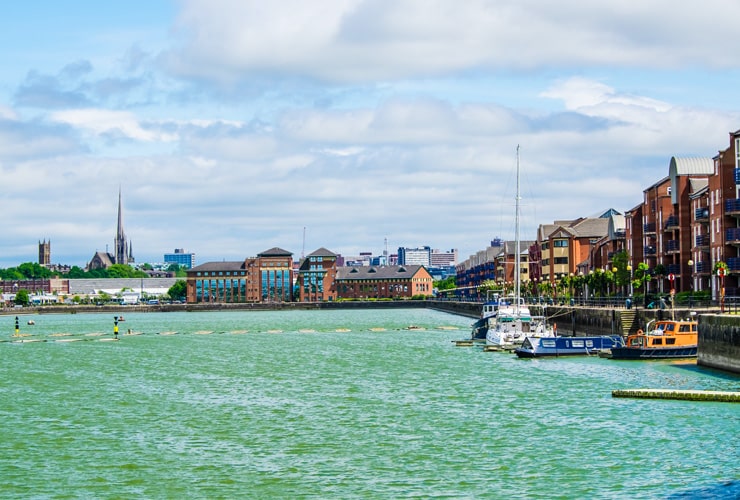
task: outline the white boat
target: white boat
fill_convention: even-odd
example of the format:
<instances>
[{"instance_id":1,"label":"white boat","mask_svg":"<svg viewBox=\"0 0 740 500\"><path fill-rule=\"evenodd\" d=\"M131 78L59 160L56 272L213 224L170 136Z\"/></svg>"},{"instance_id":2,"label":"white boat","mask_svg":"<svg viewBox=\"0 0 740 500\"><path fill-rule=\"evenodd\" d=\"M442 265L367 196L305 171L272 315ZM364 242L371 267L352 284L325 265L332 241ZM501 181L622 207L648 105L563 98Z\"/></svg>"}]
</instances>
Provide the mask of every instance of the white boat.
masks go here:
<instances>
[{"instance_id":1,"label":"white boat","mask_svg":"<svg viewBox=\"0 0 740 500\"><path fill-rule=\"evenodd\" d=\"M515 296L511 304L505 307L499 306L494 322L489 318L485 344L500 347L513 347L521 344L527 336L548 337L555 336L553 328L547 325L545 317L533 317L521 297L521 271L520 257L521 253L519 229L520 209L519 204L520 200L519 185L519 146L517 146L516 197L515 222L515 246L514 250L515 260L514 274L515 282Z\"/></svg>"}]
</instances>

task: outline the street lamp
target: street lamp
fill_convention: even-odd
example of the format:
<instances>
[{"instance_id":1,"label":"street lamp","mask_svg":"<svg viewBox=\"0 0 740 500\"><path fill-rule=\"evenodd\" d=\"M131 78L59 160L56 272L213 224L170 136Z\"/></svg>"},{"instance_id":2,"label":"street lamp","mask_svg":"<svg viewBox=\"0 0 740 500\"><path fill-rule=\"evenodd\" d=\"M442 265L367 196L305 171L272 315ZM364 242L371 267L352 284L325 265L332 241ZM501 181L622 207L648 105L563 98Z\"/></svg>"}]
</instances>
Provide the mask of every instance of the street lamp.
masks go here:
<instances>
[{"instance_id":1,"label":"street lamp","mask_svg":"<svg viewBox=\"0 0 740 500\"><path fill-rule=\"evenodd\" d=\"M693 260L689 259L687 263L689 267L689 279L690 287L689 304L689 308L690 310L692 306L693 290L693 264L694 264Z\"/></svg>"}]
</instances>

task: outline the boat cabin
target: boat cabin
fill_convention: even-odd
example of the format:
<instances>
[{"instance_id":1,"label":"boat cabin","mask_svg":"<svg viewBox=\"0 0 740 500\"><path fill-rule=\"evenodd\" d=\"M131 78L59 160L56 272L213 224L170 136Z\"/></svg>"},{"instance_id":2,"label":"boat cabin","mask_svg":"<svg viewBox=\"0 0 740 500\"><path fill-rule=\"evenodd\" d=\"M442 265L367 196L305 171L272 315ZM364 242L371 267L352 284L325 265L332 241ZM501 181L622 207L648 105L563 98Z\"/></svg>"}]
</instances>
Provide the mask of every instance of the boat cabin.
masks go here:
<instances>
[{"instance_id":1,"label":"boat cabin","mask_svg":"<svg viewBox=\"0 0 740 500\"><path fill-rule=\"evenodd\" d=\"M652 328L648 324L648 332L637 331L637 334L629 335L626 342L626 347L645 348L657 348L696 345L698 338L698 322L690 320L685 321L679 320L663 320L656 322Z\"/></svg>"}]
</instances>

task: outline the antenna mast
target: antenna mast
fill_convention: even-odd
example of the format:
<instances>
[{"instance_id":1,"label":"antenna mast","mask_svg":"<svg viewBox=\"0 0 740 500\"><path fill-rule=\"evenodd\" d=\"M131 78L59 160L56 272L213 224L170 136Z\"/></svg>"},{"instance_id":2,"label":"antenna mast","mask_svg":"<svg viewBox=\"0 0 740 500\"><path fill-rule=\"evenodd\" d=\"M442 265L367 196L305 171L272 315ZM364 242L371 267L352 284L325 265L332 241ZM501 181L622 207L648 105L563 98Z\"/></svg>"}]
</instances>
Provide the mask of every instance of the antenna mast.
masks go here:
<instances>
[{"instance_id":1,"label":"antenna mast","mask_svg":"<svg viewBox=\"0 0 740 500\"><path fill-rule=\"evenodd\" d=\"M303 230L303 236L302 249L301 258L303 259L305 256L305 240L306 232L306 228L304 225Z\"/></svg>"}]
</instances>

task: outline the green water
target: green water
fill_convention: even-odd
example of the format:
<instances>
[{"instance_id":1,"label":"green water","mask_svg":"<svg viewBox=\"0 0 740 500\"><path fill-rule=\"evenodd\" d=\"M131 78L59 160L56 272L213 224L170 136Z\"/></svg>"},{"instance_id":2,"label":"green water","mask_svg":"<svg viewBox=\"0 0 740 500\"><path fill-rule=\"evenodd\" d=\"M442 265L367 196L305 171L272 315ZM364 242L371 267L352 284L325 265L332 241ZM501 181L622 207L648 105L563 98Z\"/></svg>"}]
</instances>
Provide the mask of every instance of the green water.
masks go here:
<instances>
[{"instance_id":1,"label":"green water","mask_svg":"<svg viewBox=\"0 0 740 500\"><path fill-rule=\"evenodd\" d=\"M727 403L612 399L612 388L656 388L740 390L740 378L672 362L624 362L595 358L520 360L512 355L454 346L453 340L468 338L471 319L428 310L382 311L327 311L129 314L119 326L121 332L134 331L117 342L100 342L113 336L112 315L41 315L20 317L21 339L47 341L14 343L14 316L0 316L0 498L666 498L689 498L696 488L708 488L714 496L733 495L720 485L740 479L740 405ZM406 330L412 324L424 330Z\"/></svg>"}]
</instances>

